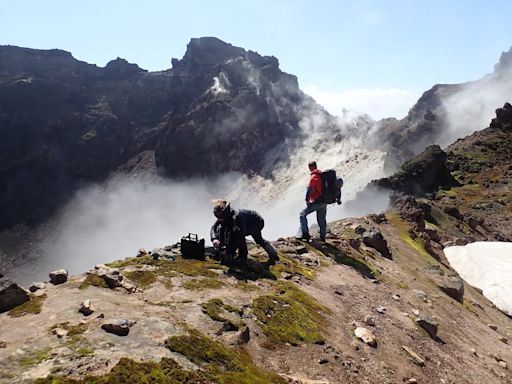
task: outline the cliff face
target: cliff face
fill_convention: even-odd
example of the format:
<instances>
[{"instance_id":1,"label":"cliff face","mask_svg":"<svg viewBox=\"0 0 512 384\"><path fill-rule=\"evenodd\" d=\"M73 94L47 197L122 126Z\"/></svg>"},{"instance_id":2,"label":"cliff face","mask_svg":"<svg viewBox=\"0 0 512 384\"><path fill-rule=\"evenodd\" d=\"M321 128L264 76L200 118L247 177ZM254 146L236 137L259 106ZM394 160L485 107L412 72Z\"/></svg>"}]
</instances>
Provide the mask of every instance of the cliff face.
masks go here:
<instances>
[{"instance_id":1,"label":"cliff face","mask_svg":"<svg viewBox=\"0 0 512 384\"><path fill-rule=\"evenodd\" d=\"M0 47L0 187L0 229L22 222L32 222L47 217L82 184L103 179L120 168L128 170L143 157L150 166L144 167L145 171L158 170L172 178L215 174L227 171L260 172L266 152L297 132L298 112L305 101L310 106L315 103L299 90L296 78L280 71L277 59L241 49L214 38L192 39L182 60L173 59L173 68L166 71L150 73L119 58L101 68L74 59L70 53L58 50L45 51L6 46Z\"/></svg>"},{"instance_id":2,"label":"cliff face","mask_svg":"<svg viewBox=\"0 0 512 384\"><path fill-rule=\"evenodd\" d=\"M437 144L444 146L461 137L480 129L487 123L486 118L491 118L492 112L497 106L510 101L510 95L512 91L512 49L502 54L492 73L480 79L462 84L437 84L423 94L404 119L398 120L392 118L380 121L379 139L387 149L386 168L390 171L394 171L405 161L420 153L429 145Z\"/></svg>"}]
</instances>

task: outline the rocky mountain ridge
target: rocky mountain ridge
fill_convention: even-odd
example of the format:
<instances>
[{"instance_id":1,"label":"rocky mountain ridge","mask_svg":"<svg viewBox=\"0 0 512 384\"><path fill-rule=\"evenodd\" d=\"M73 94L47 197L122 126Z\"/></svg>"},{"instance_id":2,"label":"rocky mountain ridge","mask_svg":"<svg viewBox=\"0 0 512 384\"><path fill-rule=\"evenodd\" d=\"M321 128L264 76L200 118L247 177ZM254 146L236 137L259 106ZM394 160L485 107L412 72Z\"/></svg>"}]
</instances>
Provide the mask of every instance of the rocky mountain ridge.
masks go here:
<instances>
[{"instance_id":1,"label":"rocky mountain ridge","mask_svg":"<svg viewBox=\"0 0 512 384\"><path fill-rule=\"evenodd\" d=\"M173 68L159 72L148 72L119 58L110 62L103 68L76 60L67 52L59 50L37 50L8 46L0 46L0 133L3 139L0 143L0 208L3 212L0 228L7 228L19 223L39 221L49 216L81 186L91 182L104 180L108 175L119 170L131 172L158 172L175 178L217 174L229 171L261 173L267 153L288 138L299 135L299 111L306 107L328 117L325 111L299 90L296 77L280 71L277 59L238 48L214 38L191 39L183 59L172 59Z\"/></svg>"},{"instance_id":2,"label":"rocky mountain ridge","mask_svg":"<svg viewBox=\"0 0 512 384\"><path fill-rule=\"evenodd\" d=\"M375 182L376 187L396 189L393 206L387 212L332 222L326 244L315 240L309 243L283 237L273 242L281 260L274 266L265 265L266 252L251 244L249 265L247 269L228 268L217 263L210 252L206 261L183 259L179 245L151 251L140 250L138 255L107 265L98 265L86 273L67 278L65 271L55 271L51 283L34 284L27 302L0 314L0 382L81 383L179 382L184 383L260 383L327 384L344 382L357 383L510 383L512 323L510 317L498 310L480 291L467 284L452 270L442 251L446 246L480 240L511 240L512 130L512 107L506 103L489 127L450 145L445 152L434 147L404 165L401 170L388 179ZM450 175L457 183L448 184L427 173Z\"/></svg>"},{"instance_id":3,"label":"rocky mountain ridge","mask_svg":"<svg viewBox=\"0 0 512 384\"><path fill-rule=\"evenodd\" d=\"M493 110L499 105L511 101L509 96L512 91L512 47L507 52L503 52L493 72L480 79L460 84L437 84L423 94L409 112L407 116L400 120L393 118L380 120L378 134L379 138L387 147L386 169L392 172L405 161L422 152L427 146L435 144L445 146L449 144L459 137L481 129L484 125L474 125L480 121L477 117ZM457 125L457 130L452 126Z\"/></svg>"}]
</instances>

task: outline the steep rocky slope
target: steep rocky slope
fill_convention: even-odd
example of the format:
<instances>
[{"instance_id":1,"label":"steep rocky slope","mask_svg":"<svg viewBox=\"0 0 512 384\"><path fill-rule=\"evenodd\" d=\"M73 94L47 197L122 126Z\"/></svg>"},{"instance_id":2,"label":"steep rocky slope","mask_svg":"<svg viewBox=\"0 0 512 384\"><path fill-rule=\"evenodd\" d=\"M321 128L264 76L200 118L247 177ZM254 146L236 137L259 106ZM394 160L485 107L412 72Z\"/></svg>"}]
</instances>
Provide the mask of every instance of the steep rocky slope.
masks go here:
<instances>
[{"instance_id":1,"label":"steep rocky slope","mask_svg":"<svg viewBox=\"0 0 512 384\"><path fill-rule=\"evenodd\" d=\"M206 262L183 259L178 245L148 254L141 250L138 256L96 268L58 285L48 284L34 293L30 301L0 315L0 380L5 383L34 381L38 383L129 383L133 382L232 383L511 383L510 365L512 361L512 321L489 302L480 292L460 279L443 256L443 246L477 240L511 239L511 145L512 108L505 104L490 127L456 142L444 152L435 147L407 163L396 175L375 184L396 189L393 208L386 212L331 223L327 242L304 243L286 237L273 242L281 259L275 266L266 267L264 251L252 245L250 266L246 270L228 269L209 257ZM448 184L428 175L428 171L452 176ZM89 299L95 311L90 314L79 305Z\"/></svg>"}]
</instances>

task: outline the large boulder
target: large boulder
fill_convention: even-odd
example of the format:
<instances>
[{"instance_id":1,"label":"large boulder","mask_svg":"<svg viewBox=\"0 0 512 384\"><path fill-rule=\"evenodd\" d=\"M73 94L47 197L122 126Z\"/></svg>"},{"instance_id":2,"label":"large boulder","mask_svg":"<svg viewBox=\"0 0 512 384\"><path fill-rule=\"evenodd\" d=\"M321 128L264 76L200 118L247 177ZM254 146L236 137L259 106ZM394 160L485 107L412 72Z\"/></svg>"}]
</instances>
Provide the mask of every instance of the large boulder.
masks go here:
<instances>
[{"instance_id":1,"label":"large boulder","mask_svg":"<svg viewBox=\"0 0 512 384\"><path fill-rule=\"evenodd\" d=\"M464 298L464 286L463 281L460 277L456 276L449 276L433 273L429 275L436 285L446 294L457 301L463 304Z\"/></svg>"},{"instance_id":2,"label":"large boulder","mask_svg":"<svg viewBox=\"0 0 512 384\"><path fill-rule=\"evenodd\" d=\"M0 313L7 311L26 302L30 300L30 297L28 292L8 278L2 277L0 280Z\"/></svg>"},{"instance_id":3,"label":"large boulder","mask_svg":"<svg viewBox=\"0 0 512 384\"><path fill-rule=\"evenodd\" d=\"M380 252L383 257L391 259L391 251L389 250L387 242L380 231L374 228L368 231L363 234L363 243L369 247L373 248Z\"/></svg>"}]
</instances>

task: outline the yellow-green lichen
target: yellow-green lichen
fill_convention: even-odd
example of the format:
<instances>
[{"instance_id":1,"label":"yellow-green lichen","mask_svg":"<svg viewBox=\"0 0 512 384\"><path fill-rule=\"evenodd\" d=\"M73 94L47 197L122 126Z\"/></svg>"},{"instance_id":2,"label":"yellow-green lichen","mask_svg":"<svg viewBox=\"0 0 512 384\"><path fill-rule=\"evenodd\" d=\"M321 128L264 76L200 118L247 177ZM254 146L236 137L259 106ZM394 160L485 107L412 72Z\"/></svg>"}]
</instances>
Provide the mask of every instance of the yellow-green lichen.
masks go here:
<instances>
[{"instance_id":1,"label":"yellow-green lichen","mask_svg":"<svg viewBox=\"0 0 512 384\"><path fill-rule=\"evenodd\" d=\"M49 328L49 332L52 333L53 330L59 328L66 330L68 332L67 336L73 336L78 335L84 333L87 329L88 328L87 324L70 324L69 322L65 322L63 323L59 323L54 325Z\"/></svg>"},{"instance_id":2,"label":"yellow-green lichen","mask_svg":"<svg viewBox=\"0 0 512 384\"><path fill-rule=\"evenodd\" d=\"M168 358L164 358L159 362L138 362L125 358L121 358L117 365L112 368L111 372L102 376L86 376L83 380L79 380L51 375L45 378L36 379L35 384L129 384L140 383L147 384L151 383L168 384L173 384L180 383L187 384L204 383L211 382L201 371L195 372L184 370L173 360Z\"/></svg>"},{"instance_id":3,"label":"yellow-green lichen","mask_svg":"<svg viewBox=\"0 0 512 384\"><path fill-rule=\"evenodd\" d=\"M204 376L214 383L229 384L284 384L287 382L278 375L272 372L266 371L254 365L249 355L243 349L237 350L230 348L203 335L196 331L191 331L190 335L174 336L166 340L166 347L172 351L183 355L201 368Z\"/></svg>"},{"instance_id":4,"label":"yellow-green lichen","mask_svg":"<svg viewBox=\"0 0 512 384\"><path fill-rule=\"evenodd\" d=\"M281 253L279 253L279 262L270 268L271 271L274 275L279 276L284 272L301 275L302 276L309 280L313 280L315 276L315 272L313 269L306 266L302 264L297 261L285 256Z\"/></svg>"},{"instance_id":5,"label":"yellow-green lichen","mask_svg":"<svg viewBox=\"0 0 512 384\"><path fill-rule=\"evenodd\" d=\"M12 309L7 314L12 317L20 317L29 314L37 314L41 312L42 308L42 304L47 295L43 295L41 296L34 296L28 301Z\"/></svg>"},{"instance_id":6,"label":"yellow-green lichen","mask_svg":"<svg viewBox=\"0 0 512 384\"><path fill-rule=\"evenodd\" d=\"M224 322L228 322L232 324L234 328L240 328L240 323L234 323L226 318L223 313L225 311L223 310L234 313L238 315L240 314L240 308L235 307L227 304L224 304L222 300L218 298L215 298L201 305L202 312L209 316L212 320L217 321Z\"/></svg>"},{"instance_id":7,"label":"yellow-green lichen","mask_svg":"<svg viewBox=\"0 0 512 384\"><path fill-rule=\"evenodd\" d=\"M157 278L157 274L155 272L148 270L137 270L124 273L125 276L139 287L145 289L149 288L152 284L156 282Z\"/></svg>"},{"instance_id":8,"label":"yellow-green lichen","mask_svg":"<svg viewBox=\"0 0 512 384\"><path fill-rule=\"evenodd\" d=\"M208 289L219 289L223 287L224 283L218 279L212 278L196 278L184 282L182 285L183 288L190 290L195 290L193 291Z\"/></svg>"},{"instance_id":9,"label":"yellow-green lichen","mask_svg":"<svg viewBox=\"0 0 512 384\"><path fill-rule=\"evenodd\" d=\"M382 280L381 273L377 270L375 266L363 258L361 254L354 252L346 252L336 247L329 244L325 244L319 249L310 246L315 252L320 253L332 259L337 263L349 266L353 268L361 275L367 278L373 279Z\"/></svg>"},{"instance_id":10,"label":"yellow-green lichen","mask_svg":"<svg viewBox=\"0 0 512 384\"><path fill-rule=\"evenodd\" d=\"M177 273L189 276L195 277L199 276L212 277L218 276L218 274L211 269L219 269L226 270L227 268L210 259L203 261L192 259L185 259L179 256L174 261L162 259L154 259L149 256L144 256L140 257L129 258L122 261L116 261L107 265L113 268L122 268L128 266L142 266L147 265L157 267L154 271L157 275L168 276L173 276Z\"/></svg>"},{"instance_id":11,"label":"yellow-green lichen","mask_svg":"<svg viewBox=\"0 0 512 384\"><path fill-rule=\"evenodd\" d=\"M79 289L83 290L84 289L88 288L90 286L94 286L104 288L108 288L108 286L105 281L105 280L96 274L92 273L91 273L86 276L86 277L84 281L80 284Z\"/></svg>"},{"instance_id":12,"label":"yellow-green lichen","mask_svg":"<svg viewBox=\"0 0 512 384\"><path fill-rule=\"evenodd\" d=\"M324 314L329 310L317 303L314 299L291 283L281 281L276 284L275 293L258 297L253 302L253 312L261 324L263 331L269 340L270 344L285 343L287 342L295 345L302 342L309 343L322 343L324 340L323 332L324 320Z\"/></svg>"},{"instance_id":13,"label":"yellow-green lichen","mask_svg":"<svg viewBox=\"0 0 512 384\"><path fill-rule=\"evenodd\" d=\"M27 353L22 357L20 358L19 363L20 367L26 368L34 366L39 364L44 361L48 359L50 354L51 348L40 349L31 351Z\"/></svg>"}]
</instances>

